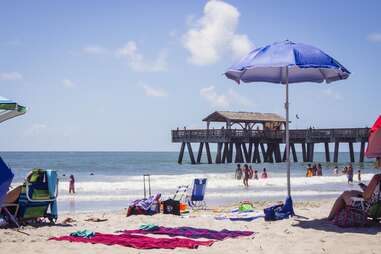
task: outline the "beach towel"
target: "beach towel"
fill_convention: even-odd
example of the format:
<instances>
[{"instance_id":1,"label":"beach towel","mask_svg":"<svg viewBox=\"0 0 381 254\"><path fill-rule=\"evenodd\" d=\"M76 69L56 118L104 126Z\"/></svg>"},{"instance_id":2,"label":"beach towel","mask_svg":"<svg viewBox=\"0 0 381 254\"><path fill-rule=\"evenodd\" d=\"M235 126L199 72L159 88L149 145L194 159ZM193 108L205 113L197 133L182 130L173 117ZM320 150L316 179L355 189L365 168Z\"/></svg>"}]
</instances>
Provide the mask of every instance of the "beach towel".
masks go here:
<instances>
[{"instance_id":1,"label":"beach towel","mask_svg":"<svg viewBox=\"0 0 381 254\"><path fill-rule=\"evenodd\" d=\"M77 231L70 234L70 236L77 237L87 238L91 238L95 236L96 234L97 233L87 230L83 230L81 231Z\"/></svg>"},{"instance_id":2,"label":"beach towel","mask_svg":"<svg viewBox=\"0 0 381 254\"><path fill-rule=\"evenodd\" d=\"M140 249L166 249L185 248L194 249L200 246L210 246L215 242L212 240L202 241L189 239L179 238L155 238L141 235L129 234L103 234L97 232L94 237L88 238L79 237L73 236L69 236L53 237L48 240L64 241L77 242L97 244L114 245L118 245Z\"/></svg>"},{"instance_id":3,"label":"beach towel","mask_svg":"<svg viewBox=\"0 0 381 254\"><path fill-rule=\"evenodd\" d=\"M128 208L127 215L127 217L131 215L137 215L141 214L146 215L152 215L156 213L160 212L160 207L159 202L161 195L162 194L158 193L157 194L146 199L142 199L136 200L132 202L131 203Z\"/></svg>"},{"instance_id":4,"label":"beach towel","mask_svg":"<svg viewBox=\"0 0 381 254\"><path fill-rule=\"evenodd\" d=\"M264 216L264 214L263 213L259 211L253 210L240 211L239 209L235 209L228 213L224 214L220 214L214 217L217 220L221 220L240 221L251 221L259 218L263 218Z\"/></svg>"},{"instance_id":5,"label":"beach towel","mask_svg":"<svg viewBox=\"0 0 381 254\"><path fill-rule=\"evenodd\" d=\"M164 227L160 226L159 229L149 230L126 230L122 232L129 234L151 234L166 235L174 237L175 236L180 236L190 238L203 238L217 240L223 240L227 238L235 238L245 236L250 236L255 233L251 231L232 231L225 229L218 231L214 230L204 229L189 227L180 227L174 228Z\"/></svg>"}]
</instances>

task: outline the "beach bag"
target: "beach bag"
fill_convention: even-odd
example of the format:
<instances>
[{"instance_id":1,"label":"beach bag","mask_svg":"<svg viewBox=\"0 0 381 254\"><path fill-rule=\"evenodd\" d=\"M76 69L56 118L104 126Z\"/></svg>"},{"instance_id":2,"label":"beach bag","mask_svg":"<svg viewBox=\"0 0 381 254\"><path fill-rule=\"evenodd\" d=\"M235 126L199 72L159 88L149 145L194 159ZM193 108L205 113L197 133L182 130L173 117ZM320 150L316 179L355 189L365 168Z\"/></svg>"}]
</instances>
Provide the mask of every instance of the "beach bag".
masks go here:
<instances>
[{"instance_id":1,"label":"beach bag","mask_svg":"<svg viewBox=\"0 0 381 254\"><path fill-rule=\"evenodd\" d=\"M368 211L368 216L374 220L378 220L376 219L381 218L381 203L380 199L381 191L381 184L379 184L379 189L377 194L376 201L373 205L371 205Z\"/></svg>"},{"instance_id":2,"label":"beach bag","mask_svg":"<svg viewBox=\"0 0 381 254\"><path fill-rule=\"evenodd\" d=\"M282 204L274 205L270 207L264 209L265 219L265 221L274 221L279 219L277 215L282 209L284 205L283 202Z\"/></svg>"},{"instance_id":3,"label":"beach bag","mask_svg":"<svg viewBox=\"0 0 381 254\"><path fill-rule=\"evenodd\" d=\"M367 214L361 210L348 206L347 206L336 214L334 219L333 222L334 224L340 227L361 227L366 226L368 222L367 218Z\"/></svg>"},{"instance_id":4,"label":"beach bag","mask_svg":"<svg viewBox=\"0 0 381 254\"><path fill-rule=\"evenodd\" d=\"M379 218L381 218L381 203L379 200L378 202L374 204L369 208L368 212L368 216L373 219L375 220Z\"/></svg>"},{"instance_id":5,"label":"beach bag","mask_svg":"<svg viewBox=\"0 0 381 254\"><path fill-rule=\"evenodd\" d=\"M165 214L169 214L180 215L180 202L172 199L167 199L169 200L163 201L163 213Z\"/></svg>"},{"instance_id":6,"label":"beach bag","mask_svg":"<svg viewBox=\"0 0 381 254\"><path fill-rule=\"evenodd\" d=\"M253 211L254 209L254 207L252 203L248 201L244 201L240 203L239 210L241 212L246 212Z\"/></svg>"}]
</instances>

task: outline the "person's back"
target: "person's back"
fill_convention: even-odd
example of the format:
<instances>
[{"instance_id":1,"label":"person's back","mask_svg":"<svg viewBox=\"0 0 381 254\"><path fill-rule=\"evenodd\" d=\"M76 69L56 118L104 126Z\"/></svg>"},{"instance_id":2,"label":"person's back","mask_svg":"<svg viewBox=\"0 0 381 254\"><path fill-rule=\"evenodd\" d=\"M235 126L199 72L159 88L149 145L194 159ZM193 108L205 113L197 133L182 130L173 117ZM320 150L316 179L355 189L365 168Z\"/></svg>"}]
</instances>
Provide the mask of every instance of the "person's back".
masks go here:
<instances>
[{"instance_id":1,"label":"person's back","mask_svg":"<svg viewBox=\"0 0 381 254\"><path fill-rule=\"evenodd\" d=\"M311 164L308 164L306 175L306 177L312 177L313 175L313 170L311 166Z\"/></svg>"}]
</instances>

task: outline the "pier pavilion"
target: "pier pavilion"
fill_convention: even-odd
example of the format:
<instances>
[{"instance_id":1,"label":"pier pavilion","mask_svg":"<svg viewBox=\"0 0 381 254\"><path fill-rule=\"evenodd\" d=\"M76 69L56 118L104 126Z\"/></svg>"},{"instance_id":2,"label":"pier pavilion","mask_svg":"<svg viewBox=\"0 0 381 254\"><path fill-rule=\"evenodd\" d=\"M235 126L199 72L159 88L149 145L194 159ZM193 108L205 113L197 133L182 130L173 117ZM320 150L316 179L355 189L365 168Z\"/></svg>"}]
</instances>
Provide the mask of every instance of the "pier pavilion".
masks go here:
<instances>
[{"instance_id":1,"label":"pier pavilion","mask_svg":"<svg viewBox=\"0 0 381 254\"><path fill-rule=\"evenodd\" d=\"M239 112L223 111L216 111L204 118L203 120L206 124L206 129L196 129L172 130L172 143L181 143L178 163L182 163L185 150L187 148L192 165L202 163L203 150L205 146L207 164L213 163L213 159L210 150L210 144L216 144L217 148L215 163L242 163L281 162L285 161L285 150L281 151L281 144L285 144L285 132L284 128L285 122L285 118L273 113ZM340 143L347 143L349 148L350 161L355 162L354 148L353 143L360 143L360 153L358 161L363 163L365 146L368 139L369 128L343 128L321 129L290 129L290 141L291 157L295 163L298 161L295 145L300 145L302 152L302 162L310 162L314 161L314 150L315 144L324 143L325 153L325 161L331 162L329 147L330 142L334 144L333 162L338 162L339 154L339 147ZM199 147L196 159L192 149L192 143L199 143ZM223 123L222 127L217 129L210 126L214 123Z\"/></svg>"}]
</instances>

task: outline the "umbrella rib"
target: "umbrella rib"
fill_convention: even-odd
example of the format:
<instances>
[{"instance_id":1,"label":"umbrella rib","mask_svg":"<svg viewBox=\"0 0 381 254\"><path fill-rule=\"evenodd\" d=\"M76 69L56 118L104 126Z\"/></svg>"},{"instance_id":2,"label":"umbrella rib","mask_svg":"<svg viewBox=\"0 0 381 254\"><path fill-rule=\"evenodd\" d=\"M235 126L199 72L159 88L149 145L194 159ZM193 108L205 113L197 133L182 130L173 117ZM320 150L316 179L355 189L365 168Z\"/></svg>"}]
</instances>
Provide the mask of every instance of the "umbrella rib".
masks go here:
<instances>
[{"instance_id":1,"label":"umbrella rib","mask_svg":"<svg viewBox=\"0 0 381 254\"><path fill-rule=\"evenodd\" d=\"M322 70L320 69L322 68L318 68L319 70L319 71L323 77L323 80L326 80L326 76Z\"/></svg>"}]
</instances>

